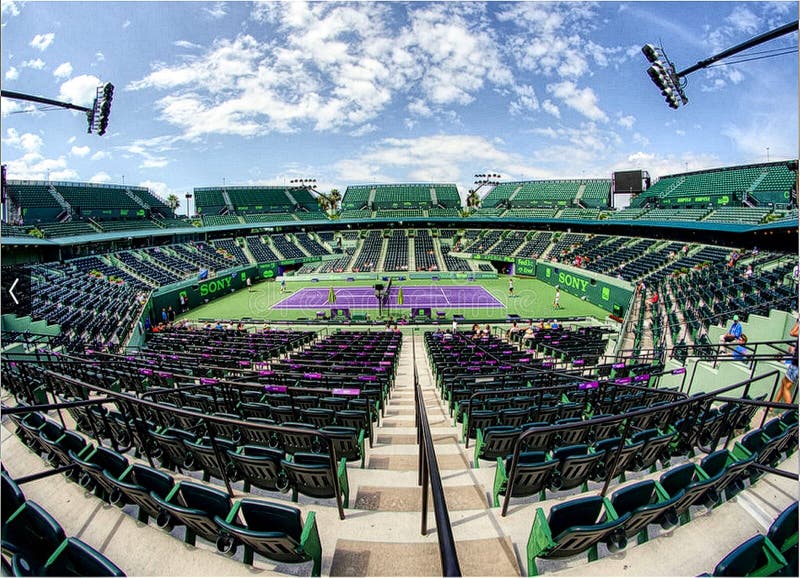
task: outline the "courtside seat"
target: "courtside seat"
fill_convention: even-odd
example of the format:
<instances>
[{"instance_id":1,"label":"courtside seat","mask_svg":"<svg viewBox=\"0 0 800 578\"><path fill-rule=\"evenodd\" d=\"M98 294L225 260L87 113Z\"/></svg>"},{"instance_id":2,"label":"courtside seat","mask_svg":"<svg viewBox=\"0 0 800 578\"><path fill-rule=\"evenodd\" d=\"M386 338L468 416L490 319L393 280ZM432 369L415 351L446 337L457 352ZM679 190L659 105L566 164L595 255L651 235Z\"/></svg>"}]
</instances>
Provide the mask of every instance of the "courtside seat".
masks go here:
<instances>
[{"instance_id":1,"label":"courtside seat","mask_svg":"<svg viewBox=\"0 0 800 578\"><path fill-rule=\"evenodd\" d=\"M204 485L189 481L182 480L175 485L165 499L154 493L150 494L161 510L157 517L157 526L169 532L173 527L182 525L186 527L185 542L191 545L195 545L197 535L215 544L221 530L214 520L216 516L225 518L232 508L229 496L224 492Z\"/></svg>"},{"instance_id":2,"label":"courtside seat","mask_svg":"<svg viewBox=\"0 0 800 578\"><path fill-rule=\"evenodd\" d=\"M536 558L560 558L569 557L588 551L590 561L597 559L597 545L601 542L605 542L612 553L626 548L627 542L623 528L630 518L630 513L617 518L613 512L605 507L604 499L599 496L589 496L554 505L546 518L542 507L537 509L527 545L528 576L537 576Z\"/></svg>"},{"instance_id":3,"label":"courtside seat","mask_svg":"<svg viewBox=\"0 0 800 578\"><path fill-rule=\"evenodd\" d=\"M520 453L516 471L512 484L509 480L512 473L512 456L496 458L497 464L493 486L493 507L499 507L499 496L507 493L510 482L511 484L511 497L525 497L539 494L539 499L544 501L546 488L548 488L560 461L548 457L544 451L527 451Z\"/></svg>"},{"instance_id":4,"label":"courtside seat","mask_svg":"<svg viewBox=\"0 0 800 578\"><path fill-rule=\"evenodd\" d=\"M17 576L127 576L124 572L115 564L102 554L78 538L71 537L63 541L42 567L36 568L29 565L27 561L17 556L11 557L12 572Z\"/></svg>"},{"instance_id":5,"label":"courtside seat","mask_svg":"<svg viewBox=\"0 0 800 578\"><path fill-rule=\"evenodd\" d=\"M120 476L116 476L105 470L102 473L107 483L114 488L110 495L111 503L118 506L128 502L138 506L138 513L137 518L140 522L147 523L149 517L156 518L161 510L152 493L164 500L172 490L175 484L173 477L164 472L142 464L135 463L131 466Z\"/></svg>"},{"instance_id":6,"label":"courtside seat","mask_svg":"<svg viewBox=\"0 0 800 578\"><path fill-rule=\"evenodd\" d=\"M226 518L216 517L215 522L226 533L217 540L217 548L228 555L234 555L240 543L244 546L243 563L252 565L254 552L273 561L287 563L301 563L313 561L311 576L317 577L321 574L322 549L317 527L315 513L309 511L304 524L301 512L298 508L246 498L235 503Z\"/></svg>"},{"instance_id":7,"label":"courtside seat","mask_svg":"<svg viewBox=\"0 0 800 578\"><path fill-rule=\"evenodd\" d=\"M720 561L714 569L713 576L772 576L787 566L787 562L772 542L764 535L758 534L739 545Z\"/></svg>"},{"instance_id":8,"label":"courtside seat","mask_svg":"<svg viewBox=\"0 0 800 578\"><path fill-rule=\"evenodd\" d=\"M659 523L665 530L678 525L678 519L672 508L681 496L670 497L664 491L654 480L645 480L628 486L614 492L606 506L615 513L618 517L627 514L631 514L624 526L625 535L630 539L638 535L638 544L647 542L647 525Z\"/></svg>"},{"instance_id":9,"label":"courtside seat","mask_svg":"<svg viewBox=\"0 0 800 578\"><path fill-rule=\"evenodd\" d=\"M66 537L64 531L60 525L47 511L34 501L28 500L8 517L2 528L2 550L5 555L18 557L20 561L24 560L31 568L42 567Z\"/></svg>"},{"instance_id":10,"label":"courtside seat","mask_svg":"<svg viewBox=\"0 0 800 578\"><path fill-rule=\"evenodd\" d=\"M292 501L297 501L299 493L315 498L336 498L335 484L338 483L339 491L345 508L349 507L349 485L345 458L340 459L335 471L332 471L329 455L299 452L293 455L291 462L288 458L282 460L281 464L288 478L292 493Z\"/></svg>"}]
</instances>

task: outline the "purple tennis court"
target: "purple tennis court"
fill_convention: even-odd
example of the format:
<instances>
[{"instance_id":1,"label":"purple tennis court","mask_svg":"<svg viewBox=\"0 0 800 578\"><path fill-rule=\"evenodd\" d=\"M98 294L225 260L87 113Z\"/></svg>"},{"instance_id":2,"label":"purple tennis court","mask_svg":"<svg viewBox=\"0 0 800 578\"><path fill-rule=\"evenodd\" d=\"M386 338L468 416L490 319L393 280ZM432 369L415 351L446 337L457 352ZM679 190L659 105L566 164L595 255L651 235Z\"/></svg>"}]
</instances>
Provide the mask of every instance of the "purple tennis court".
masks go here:
<instances>
[{"instance_id":1,"label":"purple tennis court","mask_svg":"<svg viewBox=\"0 0 800 578\"><path fill-rule=\"evenodd\" d=\"M501 308L506 306L481 286L451 286L445 287L423 286L403 287L403 307L435 308L439 309L456 308ZM365 309L378 309L378 303L372 287L339 287L334 289L336 297L335 303L328 302L330 288L303 288L272 306L272 309L312 309L333 305L344 308ZM392 287L390 295L383 305L397 306L400 287Z\"/></svg>"}]
</instances>

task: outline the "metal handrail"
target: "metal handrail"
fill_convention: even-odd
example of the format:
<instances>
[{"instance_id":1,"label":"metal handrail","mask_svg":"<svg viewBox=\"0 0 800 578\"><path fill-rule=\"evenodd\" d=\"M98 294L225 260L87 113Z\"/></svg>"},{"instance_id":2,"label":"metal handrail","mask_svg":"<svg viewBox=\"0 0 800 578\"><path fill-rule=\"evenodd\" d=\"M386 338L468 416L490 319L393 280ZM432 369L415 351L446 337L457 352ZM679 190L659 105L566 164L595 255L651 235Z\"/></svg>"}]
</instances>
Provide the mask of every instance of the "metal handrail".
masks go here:
<instances>
[{"instance_id":1,"label":"metal handrail","mask_svg":"<svg viewBox=\"0 0 800 578\"><path fill-rule=\"evenodd\" d=\"M87 384L65 375L50 370L44 369L43 373L53 378L58 379L96 391L108 397L135 405L196 419L204 420L212 427L208 427L208 434L217 457L220 462L220 451L216 444L213 425L217 423L240 427L244 427L268 431L307 434L310 430L283 425L273 425L206 414L198 411L182 408L168 407L127 394L112 391L95 385ZM340 519L345 518L337 471L338 467L335 449L328 434L315 429L314 434L323 440L329 451L329 463L331 470L338 511ZM15 409L7 413L23 413L40 410L45 411L55 404L48 404L39 406L24 406L24 409ZM229 495L233 496L233 491L225 470L224 463L220 463L220 470ZM107 403L108 399L86 400L90 403ZM149 462L153 464L149 450L145 444L144 450ZM226 380L215 380L220 383Z\"/></svg>"},{"instance_id":2,"label":"metal handrail","mask_svg":"<svg viewBox=\"0 0 800 578\"><path fill-rule=\"evenodd\" d=\"M616 449L613 462L607 469L607 475L601 495L605 495L611 480L610 476L616 467L616 463L621 452L631 419L653 413L667 411L684 405L709 403L724 393L745 386L745 396L751 383L774 375L776 379L781 374L776 369L766 374L729 385L714 391L696 395L655 407L632 411L628 413L585 421L580 424L584 427L588 427L626 420L626 432L621 436L620 444ZM563 430L574 428L577 424L572 423L529 428L521 432L515 441L512 457L511 467L508 472L508 480L501 512L501 517L506 515L519 463L519 458L524 440L532 435L547 431L557 432Z\"/></svg>"},{"instance_id":3,"label":"metal handrail","mask_svg":"<svg viewBox=\"0 0 800 578\"><path fill-rule=\"evenodd\" d=\"M416 328L412 328L412 346L413 376L415 395L415 416L417 431L417 439L419 446L419 469L418 484L422 486L422 507L421 534L426 536L427 528L428 493L430 488L433 505L437 531L440 557L442 569L442 576L461 577L461 572L450 520L430 428L417 369L415 340Z\"/></svg>"}]
</instances>

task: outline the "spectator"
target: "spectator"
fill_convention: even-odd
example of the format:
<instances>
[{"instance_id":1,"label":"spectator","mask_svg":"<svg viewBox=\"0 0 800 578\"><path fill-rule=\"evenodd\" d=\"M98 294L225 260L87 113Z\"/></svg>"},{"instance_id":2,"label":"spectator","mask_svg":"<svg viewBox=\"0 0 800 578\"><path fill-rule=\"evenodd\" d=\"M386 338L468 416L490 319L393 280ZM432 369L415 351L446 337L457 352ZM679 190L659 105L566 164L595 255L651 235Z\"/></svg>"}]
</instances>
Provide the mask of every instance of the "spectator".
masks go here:
<instances>
[{"instance_id":1,"label":"spectator","mask_svg":"<svg viewBox=\"0 0 800 578\"><path fill-rule=\"evenodd\" d=\"M748 264L746 269L743 275L744 275L745 278L750 278L753 276L753 272L752 265Z\"/></svg>"},{"instance_id":2,"label":"spectator","mask_svg":"<svg viewBox=\"0 0 800 578\"><path fill-rule=\"evenodd\" d=\"M486 325L483 330L483 335L487 337L490 336L491 332L491 329L489 324L486 324Z\"/></svg>"},{"instance_id":3,"label":"spectator","mask_svg":"<svg viewBox=\"0 0 800 578\"><path fill-rule=\"evenodd\" d=\"M169 322L172 323L175 321L176 314L172 306L169 306L167 313Z\"/></svg>"},{"instance_id":4,"label":"spectator","mask_svg":"<svg viewBox=\"0 0 800 578\"><path fill-rule=\"evenodd\" d=\"M452 333L455 334L457 333L458 329L458 324L457 320L453 319L452 324Z\"/></svg>"},{"instance_id":5,"label":"spectator","mask_svg":"<svg viewBox=\"0 0 800 578\"><path fill-rule=\"evenodd\" d=\"M516 321L514 321L511 326L507 332L507 338L510 342L516 338L516 334L521 330L518 326Z\"/></svg>"},{"instance_id":6,"label":"spectator","mask_svg":"<svg viewBox=\"0 0 800 578\"><path fill-rule=\"evenodd\" d=\"M747 342L747 335L741 334L737 341L737 345L733 351L733 359L739 361L746 361L748 356L750 352L745 346Z\"/></svg>"},{"instance_id":7,"label":"spectator","mask_svg":"<svg viewBox=\"0 0 800 578\"><path fill-rule=\"evenodd\" d=\"M782 380L780 389L774 401L788 404L792 404L792 389L798 384L798 345L796 342L795 345L789 347L789 352L791 357L787 365L786 373ZM797 338L799 334L798 329L798 324L796 323L790 332L791 337Z\"/></svg>"},{"instance_id":8,"label":"spectator","mask_svg":"<svg viewBox=\"0 0 800 578\"><path fill-rule=\"evenodd\" d=\"M734 314L733 318L733 322L727 332L721 338L721 342L725 342L728 343L739 339L742 334L742 327L739 321L739 316Z\"/></svg>"}]
</instances>

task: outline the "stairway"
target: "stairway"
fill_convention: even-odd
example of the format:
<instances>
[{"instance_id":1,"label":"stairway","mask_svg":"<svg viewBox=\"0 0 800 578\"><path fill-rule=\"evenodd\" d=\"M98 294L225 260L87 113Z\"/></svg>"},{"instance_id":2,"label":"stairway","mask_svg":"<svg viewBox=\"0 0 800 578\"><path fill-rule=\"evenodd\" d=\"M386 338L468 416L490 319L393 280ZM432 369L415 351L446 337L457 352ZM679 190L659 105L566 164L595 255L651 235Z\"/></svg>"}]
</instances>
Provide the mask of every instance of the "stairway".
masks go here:
<instances>
[{"instance_id":1,"label":"stairway","mask_svg":"<svg viewBox=\"0 0 800 578\"><path fill-rule=\"evenodd\" d=\"M235 209L228 193L225 189L222 192L222 196L224 201L226 205L226 207L229 213L234 213Z\"/></svg>"},{"instance_id":2,"label":"stairway","mask_svg":"<svg viewBox=\"0 0 800 578\"><path fill-rule=\"evenodd\" d=\"M69 204L52 184L48 186L48 190L61 207L65 211L71 215L72 211L72 208Z\"/></svg>"},{"instance_id":3,"label":"stairway","mask_svg":"<svg viewBox=\"0 0 800 578\"><path fill-rule=\"evenodd\" d=\"M352 511L348 511L348 517L360 519L359 527L340 532L336 542L329 576L429 576L442 575L432 498L428 502L427 533L423 536L420 529L422 492L418 482L418 447L416 439L413 376L412 343L416 348L416 360L451 522L453 526L462 574L477 576L521 576L513 542L498 526L499 510L487 508L487 491L491 486L493 470L471 470L468 452L459 441L459 434L433 385L433 381L421 334L413 337L405 334L395 386L380 425L375 434L375 443L369 452L366 470L349 469Z\"/></svg>"},{"instance_id":4,"label":"stairway","mask_svg":"<svg viewBox=\"0 0 800 578\"><path fill-rule=\"evenodd\" d=\"M125 187L124 191L126 195L141 207L145 210L150 210L151 207L140 198L132 192L129 188Z\"/></svg>"}]
</instances>

